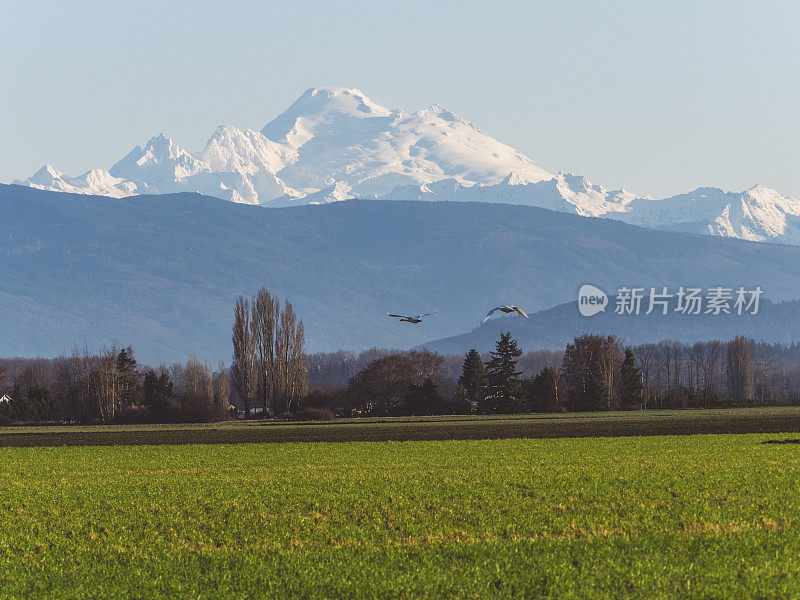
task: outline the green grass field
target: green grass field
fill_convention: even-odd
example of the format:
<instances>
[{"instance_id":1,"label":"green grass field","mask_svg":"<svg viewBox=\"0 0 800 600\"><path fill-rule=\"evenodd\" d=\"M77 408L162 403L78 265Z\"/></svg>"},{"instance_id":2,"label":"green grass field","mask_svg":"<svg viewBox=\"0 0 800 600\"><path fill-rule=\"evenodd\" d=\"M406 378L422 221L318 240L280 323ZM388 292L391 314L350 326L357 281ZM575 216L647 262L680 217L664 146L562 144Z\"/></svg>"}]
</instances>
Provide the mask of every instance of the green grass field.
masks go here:
<instances>
[{"instance_id":1,"label":"green grass field","mask_svg":"<svg viewBox=\"0 0 800 600\"><path fill-rule=\"evenodd\" d=\"M567 598L800 598L800 444L764 442L796 440L797 433L722 435L324 443L152 445L0 448L0 598L351 598L536 597ZM202 425L168 431L203 431Z\"/></svg>"}]
</instances>

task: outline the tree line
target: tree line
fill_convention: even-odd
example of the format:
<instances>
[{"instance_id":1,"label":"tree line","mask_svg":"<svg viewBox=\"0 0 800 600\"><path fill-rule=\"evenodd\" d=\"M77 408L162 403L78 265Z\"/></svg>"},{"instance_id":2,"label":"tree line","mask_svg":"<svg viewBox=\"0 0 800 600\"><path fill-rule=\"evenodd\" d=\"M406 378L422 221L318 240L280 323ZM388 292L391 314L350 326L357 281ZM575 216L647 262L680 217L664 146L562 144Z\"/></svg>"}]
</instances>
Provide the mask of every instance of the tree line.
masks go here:
<instances>
[{"instance_id":1,"label":"tree line","mask_svg":"<svg viewBox=\"0 0 800 600\"><path fill-rule=\"evenodd\" d=\"M185 364L161 365L156 368L138 365L132 348L112 346L93 354L76 350L70 355L51 359L0 359L0 398L11 398L0 403L0 422L118 423L123 422L195 422L221 420L237 415L237 404L241 404L247 417L251 416L251 407L258 404L264 414L289 414L296 411L308 388L304 344L304 327L288 299L282 303L263 287L251 298L239 297L235 304L232 336L233 360L229 369L220 361L216 370L192 356Z\"/></svg>"},{"instance_id":2,"label":"tree line","mask_svg":"<svg viewBox=\"0 0 800 600\"><path fill-rule=\"evenodd\" d=\"M800 346L767 345L740 336L726 343L715 340L688 345L669 340L626 348L616 337L587 334L577 337L561 352L540 351L524 354L510 333L502 333L493 352L483 355L472 349L463 357L445 357L423 351L408 352L373 349L360 354L344 352L316 354L308 357L311 391L303 404L342 415L402 415L470 412L495 413L630 410L634 409L712 407L751 403L796 403L800 395Z\"/></svg>"},{"instance_id":3,"label":"tree line","mask_svg":"<svg viewBox=\"0 0 800 600\"><path fill-rule=\"evenodd\" d=\"M425 351L405 351L374 348L360 353L343 351L305 355L303 324L288 301L281 302L264 288L250 298L240 297L235 303L232 335L233 359L230 369L221 362L215 370L193 357L186 363L152 368L137 364L132 348L111 347L94 354L79 352L53 359L0 359L0 396L7 393L11 400L0 404L0 421L121 422L209 421L237 416L237 405L248 418L256 407L262 416L313 418L355 416L584 411L708 407L747 403L795 403L800 396L800 347L759 343L741 336L727 342L715 340L688 345L670 340L625 348L616 337L585 334L576 338L562 351L523 352L510 333L502 333L493 351L482 355L472 348L464 357L444 356Z\"/></svg>"},{"instance_id":4,"label":"tree line","mask_svg":"<svg viewBox=\"0 0 800 600\"><path fill-rule=\"evenodd\" d=\"M138 365L131 347L121 348L113 346L94 354L75 350L70 355L49 359L17 359L0 361L0 396L5 394L11 400L0 404L0 422L6 423L14 421L26 422L101 423L186 421L206 421L224 419L230 414L230 385L226 368L221 363L215 374L209 365L192 356L185 364L176 363L169 367L163 365L155 369Z\"/></svg>"}]
</instances>

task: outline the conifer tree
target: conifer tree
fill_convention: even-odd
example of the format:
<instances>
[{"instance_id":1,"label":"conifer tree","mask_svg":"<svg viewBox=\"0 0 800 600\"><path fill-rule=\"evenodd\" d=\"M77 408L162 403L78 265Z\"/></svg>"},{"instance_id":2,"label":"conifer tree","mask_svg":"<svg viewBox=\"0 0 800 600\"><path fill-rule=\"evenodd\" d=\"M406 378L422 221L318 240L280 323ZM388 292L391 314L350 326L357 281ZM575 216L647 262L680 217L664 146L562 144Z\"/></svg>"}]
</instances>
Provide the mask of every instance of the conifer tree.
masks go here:
<instances>
[{"instance_id":1,"label":"conifer tree","mask_svg":"<svg viewBox=\"0 0 800 600\"><path fill-rule=\"evenodd\" d=\"M134 353L130 345L126 348L121 349L117 355L117 371L119 379L120 403L123 406L129 406L139 404L142 398L139 383L138 363L134 357Z\"/></svg>"},{"instance_id":2,"label":"conifer tree","mask_svg":"<svg viewBox=\"0 0 800 600\"><path fill-rule=\"evenodd\" d=\"M165 368L161 368L158 373L151 369L145 373L143 387L143 399L146 406L155 412L162 412L175 406L177 402L173 384L170 378L169 374Z\"/></svg>"},{"instance_id":3,"label":"conifer tree","mask_svg":"<svg viewBox=\"0 0 800 600\"><path fill-rule=\"evenodd\" d=\"M473 348L466 354L462 369L462 374L458 381L466 391L468 400L476 400L479 392L488 385L488 375L485 367L477 350Z\"/></svg>"},{"instance_id":4,"label":"conifer tree","mask_svg":"<svg viewBox=\"0 0 800 600\"><path fill-rule=\"evenodd\" d=\"M440 414L444 412L444 404L436 386L430 378L426 378L421 385L412 385L407 393L405 401L405 414L416 415L421 415Z\"/></svg>"},{"instance_id":5,"label":"conifer tree","mask_svg":"<svg viewBox=\"0 0 800 600\"><path fill-rule=\"evenodd\" d=\"M491 359L486 364L489 377L489 389L487 398L490 402L489 408L493 412L517 412L520 408L518 399L520 384L519 377L521 373L516 370L517 362L522 353L517 344L516 340L511 338L511 332L501 333L500 338L496 344L496 349L491 352Z\"/></svg>"},{"instance_id":6,"label":"conifer tree","mask_svg":"<svg viewBox=\"0 0 800 600\"><path fill-rule=\"evenodd\" d=\"M627 348L625 351L625 356L620 369L620 403L623 408L631 407L641 404L642 398L643 384L640 371L635 365L634 355L631 349Z\"/></svg>"}]
</instances>

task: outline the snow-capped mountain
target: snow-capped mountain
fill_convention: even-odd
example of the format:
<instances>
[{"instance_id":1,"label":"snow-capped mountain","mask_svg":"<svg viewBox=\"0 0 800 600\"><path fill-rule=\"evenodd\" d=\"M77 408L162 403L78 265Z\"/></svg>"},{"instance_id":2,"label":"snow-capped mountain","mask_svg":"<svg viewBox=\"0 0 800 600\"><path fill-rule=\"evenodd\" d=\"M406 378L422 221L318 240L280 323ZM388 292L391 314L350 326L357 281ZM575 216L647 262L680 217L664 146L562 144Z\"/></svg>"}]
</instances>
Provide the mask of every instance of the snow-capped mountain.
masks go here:
<instances>
[{"instance_id":1,"label":"snow-capped mountain","mask_svg":"<svg viewBox=\"0 0 800 600\"><path fill-rule=\"evenodd\" d=\"M716 235L754 241L778 241L791 244L800 244L800 200L782 195L773 189L758 185L739 193L728 192L715 188L700 188L688 193L656 201L643 199L630 202L624 212L606 215L629 223L653 228L678 230Z\"/></svg>"},{"instance_id":2,"label":"snow-capped mountain","mask_svg":"<svg viewBox=\"0 0 800 600\"><path fill-rule=\"evenodd\" d=\"M658 200L622 189L609 191L579 175L560 173L551 180L531 182L512 174L498 184L465 186L452 179L424 185L410 186L399 186L381 198L392 200L463 201L518 204L577 214L589 217L606 217L649 228L682 231L755 241L773 241L790 244L800 244L800 200L783 195L772 189L759 185L739 193L728 192L715 188L700 188L689 193Z\"/></svg>"},{"instance_id":3,"label":"snow-capped mountain","mask_svg":"<svg viewBox=\"0 0 800 600\"><path fill-rule=\"evenodd\" d=\"M49 165L45 165L33 175L22 183L31 187L45 190L97 195L104 195L114 197L124 197L139 193L135 183L113 177L108 171L101 169L93 169L77 177L69 177L57 171Z\"/></svg>"},{"instance_id":4,"label":"snow-capped mountain","mask_svg":"<svg viewBox=\"0 0 800 600\"><path fill-rule=\"evenodd\" d=\"M499 182L512 171L533 182L553 177L522 154L483 133L473 125L438 105L412 114L381 107L355 88L315 88L307 90L283 113L265 126L260 132L228 126L219 126L203 149L192 154L162 134L137 147L107 171L98 169L76 178L67 178L48 165L31 178L16 183L49 190L119 196L147 193L199 192L237 202L268 205L279 197L282 205L308 195L311 203L319 192L326 202L356 196L378 197L401 185L422 185L451 177L464 186ZM337 192L330 196L325 190L335 187Z\"/></svg>"},{"instance_id":5,"label":"snow-capped mountain","mask_svg":"<svg viewBox=\"0 0 800 600\"><path fill-rule=\"evenodd\" d=\"M516 150L496 140L439 105L412 113L388 109L374 102L357 89L329 87L308 89L287 110L258 131L226 125L218 128L201 151L190 153L162 134L137 147L108 170L95 169L71 178L47 165L28 179L14 182L46 190L122 197L137 194L160 194L189 191L243 203L280 207L304 204L323 204L354 198L505 203L529 205L591 217L605 216L652 228L682 230L735 238L800 244L800 202L761 185L737 194L709 187L661 200L623 190L607 190L581 176L560 172L554 176Z\"/></svg>"},{"instance_id":6,"label":"snow-capped mountain","mask_svg":"<svg viewBox=\"0 0 800 600\"><path fill-rule=\"evenodd\" d=\"M277 174L299 190L317 191L340 181L350 186L354 195L376 197L387 193L398 185L419 185L452 178L464 185L499 182L513 170L533 182L553 177L524 155L492 138L444 108L435 106L410 114L400 110L389 110L373 102L359 91L339 88L309 89L286 111L262 129L261 133L292 153L291 158Z\"/></svg>"}]
</instances>

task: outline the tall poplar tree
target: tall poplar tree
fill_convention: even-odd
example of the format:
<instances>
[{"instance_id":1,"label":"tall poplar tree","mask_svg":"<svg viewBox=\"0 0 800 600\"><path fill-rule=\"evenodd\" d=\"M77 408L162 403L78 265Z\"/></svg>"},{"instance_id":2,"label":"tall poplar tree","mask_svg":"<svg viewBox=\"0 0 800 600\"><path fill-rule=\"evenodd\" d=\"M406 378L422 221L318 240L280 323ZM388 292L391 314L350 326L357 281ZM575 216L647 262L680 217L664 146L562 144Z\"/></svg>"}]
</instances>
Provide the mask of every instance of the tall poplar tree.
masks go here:
<instances>
[{"instance_id":1,"label":"tall poplar tree","mask_svg":"<svg viewBox=\"0 0 800 600\"><path fill-rule=\"evenodd\" d=\"M252 399L256 393L258 385L258 377L256 349L251 323L251 312L249 300L239 296L235 306L235 317L232 336L233 348L233 359L231 370L234 385L245 408L245 416L249 418Z\"/></svg>"}]
</instances>

